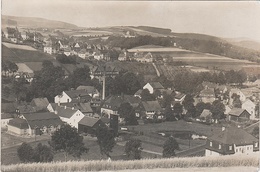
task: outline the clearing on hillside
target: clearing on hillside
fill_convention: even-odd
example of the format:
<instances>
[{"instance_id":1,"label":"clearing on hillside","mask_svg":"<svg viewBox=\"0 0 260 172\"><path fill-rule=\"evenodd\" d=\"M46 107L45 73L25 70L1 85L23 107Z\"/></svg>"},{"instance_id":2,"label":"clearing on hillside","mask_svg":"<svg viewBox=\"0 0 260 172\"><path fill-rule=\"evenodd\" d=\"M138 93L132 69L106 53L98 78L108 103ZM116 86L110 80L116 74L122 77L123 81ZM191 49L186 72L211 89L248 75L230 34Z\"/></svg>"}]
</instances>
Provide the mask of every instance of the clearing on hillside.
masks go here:
<instances>
[{"instance_id":1,"label":"clearing on hillside","mask_svg":"<svg viewBox=\"0 0 260 172\"><path fill-rule=\"evenodd\" d=\"M9 48L2 44L2 58L5 60L9 60L13 62L19 63L20 62L41 62L45 60L55 61L55 59L50 55L39 51L35 51L27 50L23 49Z\"/></svg>"},{"instance_id":2,"label":"clearing on hillside","mask_svg":"<svg viewBox=\"0 0 260 172\"><path fill-rule=\"evenodd\" d=\"M24 50L37 51L36 49L30 46L26 45L13 44L11 43L3 42L3 46L4 45L9 48L20 49Z\"/></svg>"}]
</instances>

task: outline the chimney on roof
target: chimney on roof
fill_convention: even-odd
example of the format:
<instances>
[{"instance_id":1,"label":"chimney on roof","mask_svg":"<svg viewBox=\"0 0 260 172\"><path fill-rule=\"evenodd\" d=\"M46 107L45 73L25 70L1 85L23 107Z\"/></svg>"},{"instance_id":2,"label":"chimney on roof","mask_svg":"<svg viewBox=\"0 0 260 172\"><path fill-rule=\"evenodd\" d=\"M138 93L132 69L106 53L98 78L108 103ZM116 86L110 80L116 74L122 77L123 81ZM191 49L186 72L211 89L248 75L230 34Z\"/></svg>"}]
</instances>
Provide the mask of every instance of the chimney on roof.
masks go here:
<instances>
[{"instance_id":1,"label":"chimney on roof","mask_svg":"<svg viewBox=\"0 0 260 172\"><path fill-rule=\"evenodd\" d=\"M226 128L223 126L222 129L222 131L225 131Z\"/></svg>"},{"instance_id":2,"label":"chimney on roof","mask_svg":"<svg viewBox=\"0 0 260 172\"><path fill-rule=\"evenodd\" d=\"M74 106L73 105L72 110L74 110Z\"/></svg>"}]
</instances>

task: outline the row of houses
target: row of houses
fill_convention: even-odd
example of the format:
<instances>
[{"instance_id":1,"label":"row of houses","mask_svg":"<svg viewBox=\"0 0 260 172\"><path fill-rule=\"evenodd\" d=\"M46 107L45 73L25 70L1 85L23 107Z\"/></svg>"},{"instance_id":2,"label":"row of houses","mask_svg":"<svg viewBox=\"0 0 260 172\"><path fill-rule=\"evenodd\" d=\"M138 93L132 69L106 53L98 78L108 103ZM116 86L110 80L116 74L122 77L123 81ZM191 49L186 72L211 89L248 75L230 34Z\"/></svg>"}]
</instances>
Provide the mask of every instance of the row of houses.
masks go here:
<instances>
[{"instance_id":1,"label":"row of houses","mask_svg":"<svg viewBox=\"0 0 260 172\"><path fill-rule=\"evenodd\" d=\"M38 42L43 42L44 36L39 32L34 31L26 30L20 32L17 27L15 28L9 27L5 27L7 28L2 28L2 38L7 38L5 39L9 40L14 43L22 43L27 40L27 41Z\"/></svg>"},{"instance_id":2,"label":"row of houses","mask_svg":"<svg viewBox=\"0 0 260 172\"><path fill-rule=\"evenodd\" d=\"M223 85L218 85L213 83L207 82L203 82L202 85L202 89L197 96L194 97L195 101L195 105L200 102L209 103L213 104L212 103L216 100L221 100L221 101L225 106L225 114L228 115L232 115L228 118L231 119L235 119L231 116L235 116L232 114L236 114L237 116L241 116L243 111L247 111L248 115L245 116L250 116L250 118L248 119L255 120L259 118L260 117L256 114L259 113L257 107L258 101L257 103L257 98L253 96L253 92L249 91L249 93L247 88L243 89L233 88L229 86ZM240 98L238 99L240 100L235 100L234 95ZM237 105L235 101L239 101L239 105ZM260 90L258 89L259 90L254 93L260 93Z\"/></svg>"}]
</instances>

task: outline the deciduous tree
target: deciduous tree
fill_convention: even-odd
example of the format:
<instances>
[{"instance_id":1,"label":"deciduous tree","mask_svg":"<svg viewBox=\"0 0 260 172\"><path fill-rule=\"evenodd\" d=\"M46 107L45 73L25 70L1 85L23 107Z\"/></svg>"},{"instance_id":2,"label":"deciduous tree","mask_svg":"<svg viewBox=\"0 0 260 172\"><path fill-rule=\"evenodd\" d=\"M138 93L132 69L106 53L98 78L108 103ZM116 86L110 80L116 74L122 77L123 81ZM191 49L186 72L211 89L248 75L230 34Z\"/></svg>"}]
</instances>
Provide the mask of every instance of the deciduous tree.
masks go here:
<instances>
[{"instance_id":1,"label":"deciduous tree","mask_svg":"<svg viewBox=\"0 0 260 172\"><path fill-rule=\"evenodd\" d=\"M111 154L112 150L116 143L114 138L114 134L113 131L110 130L106 127L98 127L96 133L97 139L98 139L97 141L100 148L100 151L102 155L104 154L108 157L110 157L110 152Z\"/></svg>"},{"instance_id":2,"label":"deciduous tree","mask_svg":"<svg viewBox=\"0 0 260 172\"><path fill-rule=\"evenodd\" d=\"M127 142L125 146L125 152L128 157L132 159L141 159L141 156L142 144L141 140L137 139L132 139L128 141Z\"/></svg>"},{"instance_id":3,"label":"deciduous tree","mask_svg":"<svg viewBox=\"0 0 260 172\"><path fill-rule=\"evenodd\" d=\"M18 156L21 161L26 163L31 162L35 161L34 160L33 158L34 154L34 151L32 147L28 144L24 142L23 144L22 142L22 145L18 147L17 152Z\"/></svg>"},{"instance_id":4,"label":"deciduous tree","mask_svg":"<svg viewBox=\"0 0 260 172\"><path fill-rule=\"evenodd\" d=\"M175 156L175 150L178 150L179 149L179 145L177 141L172 137L169 137L165 142L163 146L163 157L168 158Z\"/></svg>"},{"instance_id":5,"label":"deciduous tree","mask_svg":"<svg viewBox=\"0 0 260 172\"><path fill-rule=\"evenodd\" d=\"M89 149L88 148L84 146L83 139L83 137L79 135L76 128L73 128L69 125L63 125L61 128L54 132L49 143L51 147L52 147L54 151L60 151L64 153L65 161L67 161L68 154L69 155L71 155L75 157L80 158L83 153L87 153Z\"/></svg>"}]
</instances>

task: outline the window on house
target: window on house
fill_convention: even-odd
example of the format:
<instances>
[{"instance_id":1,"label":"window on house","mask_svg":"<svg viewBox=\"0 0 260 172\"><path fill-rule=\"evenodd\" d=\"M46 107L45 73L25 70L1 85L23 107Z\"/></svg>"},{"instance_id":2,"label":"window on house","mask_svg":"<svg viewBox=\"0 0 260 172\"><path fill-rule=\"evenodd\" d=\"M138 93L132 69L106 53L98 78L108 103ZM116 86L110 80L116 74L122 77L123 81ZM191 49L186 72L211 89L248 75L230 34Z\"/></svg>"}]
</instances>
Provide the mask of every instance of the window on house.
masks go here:
<instances>
[{"instance_id":1,"label":"window on house","mask_svg":"<svg viewBox=\"0 0 260 172\"><path fill-rule=\"evenodd\" d=\"M229 146L229 150L232 150L232 146Z\"/></svg>"},{"instance_id":2,"label":"window on house","mask_svg":"<svg viewBox=\"0 0 260 172\"><path fill-rule=\"evenodd\" d=\"M221 145L219 143L219 149L221 149Z\"/></svg>"},{"instance_id":3,"label":"window on house","mask_svg":"<svg viewBox=\"0 0 260 172\"><path fill-rule=\"evenodd\" d=\"M247 150L249 150L249 147L247 147Z\"/></svg>"},{"instance_id":4,"label":"window on house","mask_svg":"<svg viewBox=\"0 0 260 172\"><path fill-rule=\"evenodd\" d=\"M212 147L212 142L210 142L210 147Z\"/></svg>"},{"instance_id":5,"label":"window on house","mask_svg":"<svg viewBox=\"0 0 260 172\"><path fill-rule=\"evenodd\" d=\"M69 99L67 99L67 102L69 102Z\"/></svg>"},{"instance_id":6,"label":"window on house","mask_svg":"<svg viewBox=\"0 0 260 172\"><path fill-rule=\"evenodd\" d=\"M238 152L238 149L236 149L236 152Z\"/></svg>"}]
</instances>

